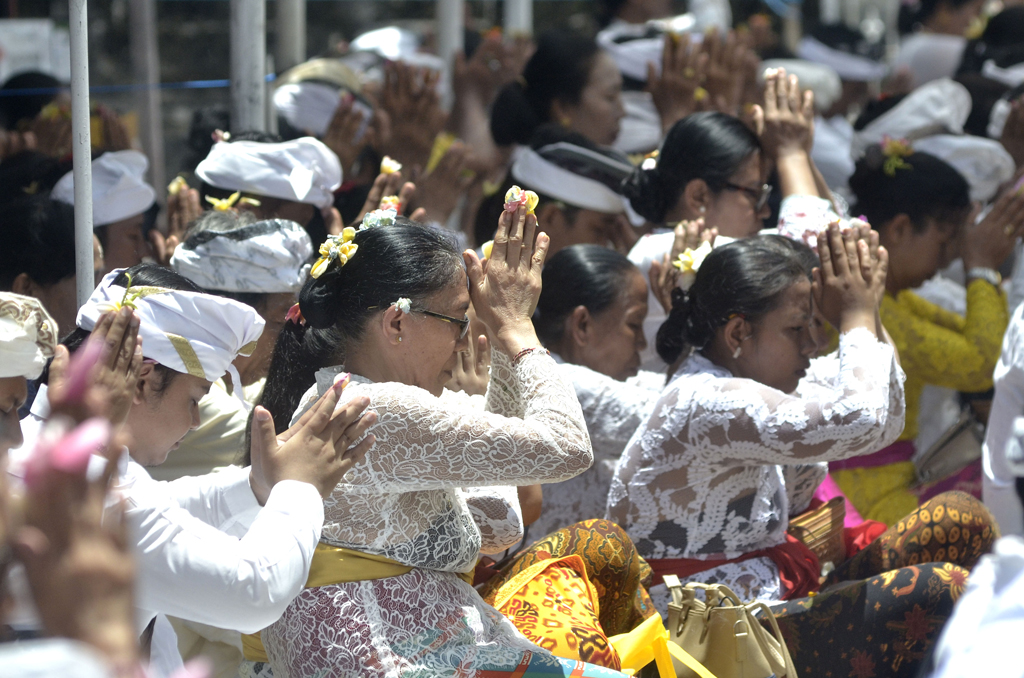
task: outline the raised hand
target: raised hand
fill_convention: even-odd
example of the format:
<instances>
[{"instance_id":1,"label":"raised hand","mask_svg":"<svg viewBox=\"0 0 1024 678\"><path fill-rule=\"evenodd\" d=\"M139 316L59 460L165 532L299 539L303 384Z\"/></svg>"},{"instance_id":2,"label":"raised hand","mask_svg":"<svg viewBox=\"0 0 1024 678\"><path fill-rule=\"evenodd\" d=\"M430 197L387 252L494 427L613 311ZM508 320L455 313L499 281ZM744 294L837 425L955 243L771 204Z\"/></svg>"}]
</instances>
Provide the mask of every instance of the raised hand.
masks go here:
<instances>
[{"instance_id":1,"label":"raised hand","mask_svg":"<svg viewBox=\"0 0 1024 678\"><path fill-rule=\"evenodd\" d=\"M815 302L826 320L842 332L861 327L867 329L877 336L876 320L880 295L879 284L884 291L885 270L888 263L888 255L884 248L874 246L874 254L872 243L861 239L859 229L840 230L838 223L833 223L823 232L818 235L818 251L822 266L814 269L814 281L811 286Z\"/></svg>"},{"instance_id":2,"label":"raised hand","mask_svg":"<svg viewBox=\"0 0 1024 678\"><path fill-rule=\"evenodd\" d=\"M1005 122L1000 139L1001 143L1014 160L1018 169L1024 168L1024 95L1011 102L1010 112Z\"/></svg>"},{"instance_id":3,"label":"raised hand","mask_svg":"<svg viewBox=\"0 0 1024 678\"><path fill-rule=\"evenodd\" d=\"M813 123L814 117L813 94L809 91L801 94L796 76L787 76L784 69L772 69L765 74L764 108L755 106L752 112L756 130L768 158L776 164L783 196L796 195L819 195L810 156L810 149L813 143Z\"/></svg>"},{"instance_id":4,"label":"raised hand","mask_svg":"<svg viewBox=\"0 0 1024 678\"><path fill-rule=\"evenodd\" d=\"M450 391L461 391L471 395L485 395L489 381L490 347L486 335L478 335L475 340L469 343L469 348L465 351L461 352L451 378L446 386Z\"/></svg>"},{"instance_id":5,"label":"raised hand","mask_svg":"<svg viewBox=\"0 0 1024 678\"><path fill-rule=\"evenodd\" d=\"M525 206L521 206L514 212L503 210L485 270L475 252L468 250L464 253L470 284L470 296L478 317L488 328L489 334L506 354L514 356L524 349L541 346L531 321L541 290L541 272L550 241L548 235L537 230L537 218L533 215L527 215Z\"/></svg>"},{"instance_id":6,"label":"raised hand","mask_svg":"<svg viewBox=\"0 0 1024 678\"><path fill-rule=\"evenodd\" d=\"M721 112L737 116L743 95L745 79L744 63L748 53L747 47L738 37L734 31L729 31L723 39L716 30L705 34L702 50L707 54L706 77L705 85L711 103Z\"/></svg>"},{"instance_id":7,"label":"raised hand","mask_svg":"<svg viewBox=\"0 0 1024 678\"><path fill-rule=\"evenodd\" d=\"M89 372L85 395L77 394L78 389L67 380L70 357L65 347L58 346L50 368L48 396L53 412L60 412L80 421L92 416L104 416L116 430L125 423L132 403L143 361L142 342L138 335L141 322L131 308L123 307L118 311L103 315L79 351L86 351L90 342L102 343L102 351L99 359Z\"/></svg>"},{"instance_id":8,"label":"raised hand","mask_svg":"<svg viewBox=\"0 0 1024 678\"><path fill-rule=\"evenodd\" d=\"M978 223L974 224L972 219L968 219L962 246L962 256L965 268L981 267L999 269L1012 251L1018 237L1024 234L1024 193L1019 189L1006 191L997 199L990 212Z\"/></svg>"},{"instance_id":9,"label":"raised hand","mask_svg":"<svg viewBox=\"0 0 1024 678\"><path fill-rule=\"evenodd\" d=\"M443 224L447 222L462 196L474 179L474 174L467 170L467 163L471 153L469 148L457 140L447 150L435 168L417 180L415 207L423 207L425 219Z\"/></svg>"},{"instance_id":10,"label":"raised hand","mask_svg":"<svg viewBox=\"0 0 1024 678\"><path fill-rule=\"evenodd\" d=\"M391 127L389 140L383 149L386 154L399 160L410 167L426 166L436 136L445 126L447 115L442 109L436 87L439 76L437 72L427 69L420 69L397 62L390 62L385 68L385 80L380 99L381 107L388 113Z\"/></svg>"},{"instance_id":11,"label":"raised hand","mask_svg":"<svg viewBox=\"0 0 1024 678\"><path fill-rule=\"evenodd\" d=\"M102 148L106 151L117 151L128 150L132 148L131 139L127 127L115 111L104 106L98 106L97 111L102 123Z\"/></svg>"},{"instance_id":12,"label":"raised hand","mask_svg":"<svg viewBox=\"0 0 1024 678\"><path fill-rule=\"evenodd\" d=\"M48 468L25 493L24 525L16 534L13 544L17 556L23 563L39 616L47 633L84 642L100 652L110 664L125 669L137 668L138 648L133 602L134 564L123 518L123 508L119 506L104 512L111 480L116 470L120 448L111 444L107 457L106 471L94 480L87 480L84 474L70 473Z\"/></svg>"},{"instance_id":13,"label":"raised hand","mask_svg":"<svg viewBox=\"0 0 1024 678\"><path fill-rule=\"evenodd\" d=\"M646 91L650 93L661 120L663 132L667 132L677 121L698 110L702 110L706 101L707 91L700 91L702 97L697 95L705 78L709 55L698 46L692 45L690 34L665 34L662 58L662 66L660 75L652 62L648 64L648 75Z\"/></svg>"},{"instance_id":14,"label":"raised hand","mask_svg":"<svg viewBox=\"0 0 1024 678\"><path fill-rule=\"evenodd\" d=\"M267 409L257 406L252 419L250 485L260 504L265 504L274 485L283 480L296 480L313 485L323 497L327 497L350 469L362 459L375 442L375 435L366 433L377 421L377 415L374 411L363 412L370 403L367 397L356 397L340 408L337 403L348 380L339 380L291 427L279 435L276 434L272 417Z\"/></svg>"},{"instance_id":15,"label":"raised hand","mask_svg":"<svg viewBox=\"0 0 1024 678\"><path fill-rule=\"evenodd\" d=\"M350 93L346 93L342 98L323 136L323 143L329 147L338 156L345 178L353 175L353 166L370 140L365 134L357 140L357 135L365 120L365 112L359 107L355 106L355 97Z\"/></svg>"}]
</instances>

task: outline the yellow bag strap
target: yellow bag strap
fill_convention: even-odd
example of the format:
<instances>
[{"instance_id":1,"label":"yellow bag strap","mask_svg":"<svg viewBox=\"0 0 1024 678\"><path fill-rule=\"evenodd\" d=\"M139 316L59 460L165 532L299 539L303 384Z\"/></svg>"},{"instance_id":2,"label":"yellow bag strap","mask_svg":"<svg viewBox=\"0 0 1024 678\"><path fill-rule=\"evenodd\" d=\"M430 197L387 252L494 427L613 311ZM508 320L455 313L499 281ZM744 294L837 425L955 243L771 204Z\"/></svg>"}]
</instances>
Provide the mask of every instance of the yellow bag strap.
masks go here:
<instances>
[{"instance_id":1,"label":"yellow bag strap","mask_svg":"<svg viewBox=\"0 0 1024 678\"><path fill-rule=\"evenodd\" d=\"M312 588L334 584L390 578L408 573L414 568L385 557L319 543L314 552L305 588ZM267 662L268 658L262 643L259 632L252 634L242 634L243 655L247 661L258 662ZM473 572L465 573L458 573L458 576L472 585Z\"/></svg>"},{"instance_id":2,"label":"yellow bag strap","mask_svg":"<svg viewBox=\"0 0 1024 678\"><path fill-rule=\"evenodd\" d=\"M716 678L711 672L675 642L669 640L668 645L668 651L672 656L697 674L701 678Z\"/></svg>"}]
</instances>

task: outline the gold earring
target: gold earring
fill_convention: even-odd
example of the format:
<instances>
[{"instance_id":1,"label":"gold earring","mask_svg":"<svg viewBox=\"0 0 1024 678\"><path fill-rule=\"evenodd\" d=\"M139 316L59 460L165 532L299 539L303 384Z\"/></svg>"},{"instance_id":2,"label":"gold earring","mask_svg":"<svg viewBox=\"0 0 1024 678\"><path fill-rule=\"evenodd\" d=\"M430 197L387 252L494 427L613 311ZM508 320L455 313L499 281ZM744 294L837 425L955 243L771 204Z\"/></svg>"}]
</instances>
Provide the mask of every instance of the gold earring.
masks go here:
<instances>
[{"instance_id":1,"label":"gold earring","mask_svg":"<svg viewBox=\"0 0 1024 678\"><path fill-rule=\"evenodd\" d=\"M398 338L399 343L400 341L401 343L403 339L400 335Z\"/></svg>"}]
</instances>

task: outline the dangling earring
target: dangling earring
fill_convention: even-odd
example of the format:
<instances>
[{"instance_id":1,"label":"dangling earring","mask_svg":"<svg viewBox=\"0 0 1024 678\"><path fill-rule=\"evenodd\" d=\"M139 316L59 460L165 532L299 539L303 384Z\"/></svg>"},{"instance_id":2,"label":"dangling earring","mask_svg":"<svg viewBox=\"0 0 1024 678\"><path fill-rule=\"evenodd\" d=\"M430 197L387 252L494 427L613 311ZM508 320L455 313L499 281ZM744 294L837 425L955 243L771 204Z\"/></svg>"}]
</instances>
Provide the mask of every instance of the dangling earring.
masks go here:
<instances>
[{"instance_id":1,"label":"dangling earring","mask_svg":"<svg viewBox=\"0 0 1024 678\"><path fill-rule=\"evenodd\" d=\"M733 359L737 359L740 357L742 350L740 346L737 346L735 350L732 355Z\"/></svg>"}]
</instances>

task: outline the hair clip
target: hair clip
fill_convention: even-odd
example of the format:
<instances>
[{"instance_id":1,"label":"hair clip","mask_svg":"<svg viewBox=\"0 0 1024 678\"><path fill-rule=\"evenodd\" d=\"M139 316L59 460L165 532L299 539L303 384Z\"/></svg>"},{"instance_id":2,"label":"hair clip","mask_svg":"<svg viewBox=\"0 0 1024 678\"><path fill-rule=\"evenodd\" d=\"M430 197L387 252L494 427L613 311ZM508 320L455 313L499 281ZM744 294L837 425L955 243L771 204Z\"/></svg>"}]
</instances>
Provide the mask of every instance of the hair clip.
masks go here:
<instances>
[{"instance_id":1,"label":"hair clip","mask_svg":"<svg viewBox=\"0 0 1024 678\"><path fill-rule=\"evenodd\" d=\"M392 304L396 309L402 313L407 314L411 313L411 299L402 297L404 298L400 298Z\"/></svg>"},{"instance_id":2,"label":"hair clip","mask_svg":"<svg viewBox=\"0 0 1024 678\"><path fill-rule=\"evenodd\" d=\"M319 251L320 256L311 269L310 274L314 279L319 278L328 268L331 263L337 261L339 266L344 266L354 256L359 246L353 242L356 232L353 227L345 227L341 234L328 236L327 240L320 246Z\"/></svg>"},{"instance_id":3,"label":"hair clip","mask_svg":"<svg viewBox=\"0 0 1024 678\"><path fill-rule=\"evenodd\" d=\"M297 325L306 326L306 321L301 311L299 303L292 305L286 314L285 318L286 322L290 322Z\"/></svg>"},{"instance_id":4,"label":"hair clip","mask_svg":"<svg viewBox=\"0 0 1024 678\"><path fill-rule=\"evenodd\" d=\"M403 167L402 164L388 156L384 156L380 164L380 174L390 175L400 171Z\"/></svg>"},{"instance_id":5,"label":"hair clip","mask_svg":"<svg viewBox=\"0 0 1024 678\"><path fill-rule=\"evenodd\" d=\"M680 272L678 286L682 289L688 291L693 284L698 270L708 255L712 250L711 242L705 241L696 249L689 248L680 253L673 264Z\"/></svg>"},{"instance_id":6,"label":"hair clip","mask_svg":"<svg viewBox=\"0 0 1024 678\"><path fill-rule=\"evenodd\" d=\"M511 212L515 211L521 206L527 207L527 214L533 214L539 202L539 197L534 191L521 189L519 186L514 185L506 192L504 209Z\"/></svg>"},{"instance_id":7,"label":"hair clip","mask_svg":"<svg viewBox=\"0 0 1024 678\"><path fill-rule=\"evenodd\" d=\"M206 196L205 200L212 205L214 210L223 212L232 209L236 203L248 204L259 207L261 203L259 200L247 197L241 197L241 192L237 191L224 199L218 199L211 196Z\"/></svg>"},{"instance_id":8,"label":"hair clip","mask_svg":"<svg viewBox=\"0 0 1024 678\"><path fill-rule=\"evenodd\" d=\"M396 224L397 212L393 209L379 209L368 213L363 218L359 230L363 230L383 226L390 226Z\"/></svg>"},{"instance_id":9,"label":"hair clip","mask_svg":"<svg viewBox=\"0 0 1024 678\"><path fill-rule=\"evenodd\" d=\"M882 140L880 146L883 155L885 159L883 165L883 172L890 177L895 177L897 169L912 169L912 166L903 159L908 157L915 152L909 141L905 139L895 139L885 134Z\"/></svg>"}]
</instances>

